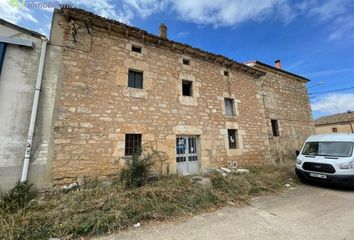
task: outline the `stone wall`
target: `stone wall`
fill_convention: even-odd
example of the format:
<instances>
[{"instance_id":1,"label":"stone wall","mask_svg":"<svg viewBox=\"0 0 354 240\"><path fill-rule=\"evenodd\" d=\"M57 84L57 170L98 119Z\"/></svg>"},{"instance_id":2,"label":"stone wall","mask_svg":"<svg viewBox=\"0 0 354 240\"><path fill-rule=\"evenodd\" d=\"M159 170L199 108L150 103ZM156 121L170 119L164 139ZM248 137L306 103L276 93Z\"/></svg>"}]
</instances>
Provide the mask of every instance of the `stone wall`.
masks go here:
<instances>
[{"instance_id":1,"label":"stone wall","mask_svg":"<svg viewBox=\"0 0 354 240\"><path fill-rule=\"evenodd\" d=\"M279 145L294 150L312 127L309 108L304 84L290 79L273 87L278 76L261 79L237 70L229 70L229 76L225 76L223 65L195 58L187 53L180 53L157 45L153 45L129 35L120 35L106 28L93 27L89 34L83 22L75 21L76 33L74 42L71 25L56 11L53 24L52 39L53 44L63 46L60 66L63 70L59 82L56 102L52 169L53 183L58 185L76 181L78 176L103 179L116 174L124 164L125 133L141 133L143 144L150 143L158 150L166 153L168 157L161 170L165 173L176 173L176 135L193 135L199 137L199 161L201 173L206 172L210 167L225 166L235 161L239 166L267 164L275 161L271 155L270 141L277 141ZM282 136L277 140L268 137L269 129L268 119L273 113L280 119ZM128 88L128 69L143 71L143 89ZM238 129L238 149L229 149L228 142L227 129ZM236 116L225 116L224 98L234 98ZM182 96L182 79L193 81L193 97ZM142 46L142 53L131 52L132 45ZM295 89L292 99L285 98L289 89ZM281 142L284 138L290 144L291 140L297 139L290 147ZM190 65L183 65L183 58L190 59ZM290 111L296 117L291 121ZM270 97L273 93L280 97ZM266 101L271 101L265 109Z\"/></svg>"},{"instance_id":2,"label":"stone wall","mask_svg":"<svg viewBox=\"0 0 354 240\"><path fill-rule=\"evenodd\" d=\"M294 159L296 150L300 150L306 138L312 134L314 134L314 124L312 119L312 115L307 93L306 82L278 71L262 66L256 64L254 67L266 72L266 75L261 78L261 93L263 96L266 118L267 129L268 134L271 159L276 162L281 162L288 159ZM271 119L277 120L279 128L279 136L273 136L271 123Z\"/></svg>"},{"instance_id":3,"label":"stone wall","mask_svg":"<svg viewBox=\"0 0 354 240\"><path fill-rule=\"evenodd\" d=\"M322 134L341 133L352 133L354 128L354 121L348 121L347 123L335 124L336 123L325 125L321 125L315 126L316 135L317 134Z\"/></svg>"}]
</instances>

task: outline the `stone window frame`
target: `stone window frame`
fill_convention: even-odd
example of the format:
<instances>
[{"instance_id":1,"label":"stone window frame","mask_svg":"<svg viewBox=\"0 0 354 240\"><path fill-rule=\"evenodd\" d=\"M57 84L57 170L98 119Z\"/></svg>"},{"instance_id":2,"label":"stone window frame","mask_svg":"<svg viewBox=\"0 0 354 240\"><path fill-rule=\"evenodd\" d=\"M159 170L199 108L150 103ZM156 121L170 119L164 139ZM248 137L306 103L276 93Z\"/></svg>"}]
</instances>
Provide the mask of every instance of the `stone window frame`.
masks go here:
<instances>
[{"instance_id":1,"label":"stone window frame","mask_svg":"<svg viewBox=\"0 0 354 240\"><path fill-rule=\"evenodd\" d=\"M130 157L134 155L134 154L138 154L142 149L142 134L140 133L126 133L125 135L125 139L124 146L125 144L124 151L124 156L126 157ZM140 149L132 149L127 148L127 145L131 145L133 146L130 148L134 148L134 144L140 145L139 148ZM129 139L133 141L133 143L129 144L128 144L127 139ZM134 143L135 142L137 143Z\"/></svg>"},{"instance_id":2,"label":"stone window frame","mask_svg":"<svg viewBox=\"0 0 354 240\"><path fill-rule=\"evenodd\" d=\"M125 164L125 160L129 159L132 156L125 156L125 135L128 134L141 134L141 145L143 146L149 142L153 142L157 139L155 139L155 135L148 132L147 131L147 126L144 124L138 124L124 123L129 121L128 119L123 123L121 123L120 128L114 133L108 135L108 140L109 142L110 140L113 145L113 153L112 151L113 162L118 163L122 166Z\"/></svg>"},{"instance_id":3,"label":"stone window frame","mask_svg":"<svg viewBox=\"0 0 354 240\"><path fill-rule=\"evenodd\" d=\"M131 58L127 57L124 61L123 64L116 66L115 79L116 85L122 87L122 92L123 96L128 97L146 99L148 98L148 94L153 88L153 80L154 74L148 64L144 60ZM128 87L128 75L129 69L140 71L144 72L144 84L143 89L133 88Z\"/></svg>"},{"instance_id":4,"label":"stone window frame","mask_svg":"<svg viewBox=\"0 0 354 240\"><path fill-rule=\"evenodd\" d=\"M227 156L231 157L234 156L238 156L242 155L244 148L243 139L245 135L246 135L244 130L240 128L238 123L236 122L226 122L225 125L225 129L220 129L220 134L224 136L224 144L227 155ZM236 130L237 136L236 135L237 141L237 145L235 149L230 149L229 146L229 138L228 131L229 129Z\"/></svg>"},{"instance_id":5,"label":"stone window frame","mask_svg":"<svg viewBox=\"0 0 354 240\"><path fill-rule=\"evenodd\" d=\"M240 114L239 109L239 105L241 102L238 98L237 100L235 94L224 93L223 96L219 96L218 99L220 100L221 104L222 113L224 117L229 118L234 118L239 116ZM233 115L228 115L226 114L225 103L225 99L232 99L233 101Z\"/></svg>"},{"instance_id":6,"label":"stone window frame","mask_svg":"<svg viewBox=\"0 0 354 240\"><path fill-rule=\"evenodd\" d=\"M240 146L237 145L239 145L238 140L238 129L227 129L228 135L228 141L229 149L231 149L229 150L236 149ZM234 141L235 141L234 143L230 142L230 139L231 135L234 135Z\"/></svg>"},{"instance_id":7,"label":"stone window frame","mask_svg":"<svg viewBox=\"0 0 354 240\"><path fill-rule=\"evenodd\" d=\"M179 99L180 104L190 106L198 106L198 99L200 96L199 92L200 90L201 85L200 82L197 81L194 75L190 74L185 74L181 73L178 80L177 89L178 101ZM192 96L184 96L182 90L182 85L184 80L191 81L193 90L192 88L193 93Z\"/></svg>"},{"instance_id":8,"label":"stone window frame","mask_svg":"<svg viewBox=\"0 0 354 240\"><path fill-rule=\"evenodd\" d=\"M146 58L147 53L147 49L143 43L131 40L126 44L126 50L129 51L129 55L133 57L140 58L138 59L145 60ZM140 53L138 52L132 51L133 46L142 48Z\"/></svg>"},{"instance_id":9,"label":"stone window frame","mask_svg":"<svg viewBox=\"0 0 354 240\"><path fill-rule=\"evenodd\" d=\"M224 98L224 103L225 115L231 117L229 116L233 117L231 116L236 116L235 100L232 98ZM231 114L228 113L227 108L227 101L231 101Z\"/></svg>"},{"instance_id":10,"label":"stone window frame","mask_svg":"<svg viewBox=\"0 0 354 240\"><path fill-rule=\"evenodd\" d=\"M181 64L183 70L191 70L194 66L195 64L191 57L187 55L181 55L179 58L178 62ZM186 64L184 64L185 59L186 60L190 62L189 63L188 65Z\"/></svg>"},{"instance_id":11,"label":"stone window frame","mask_svg":"<svg viewBox=\"0 0 354 240\"><path fill-rule=\"evenodd\" d=\"M220 70L220 75L222 75L224 79L230 79L233 75L232 76L232 71L230 69L223 67L221 67ZM225 75L225 72L229 73L227 74L229 75Z\"/></svg>"}]
</instances>

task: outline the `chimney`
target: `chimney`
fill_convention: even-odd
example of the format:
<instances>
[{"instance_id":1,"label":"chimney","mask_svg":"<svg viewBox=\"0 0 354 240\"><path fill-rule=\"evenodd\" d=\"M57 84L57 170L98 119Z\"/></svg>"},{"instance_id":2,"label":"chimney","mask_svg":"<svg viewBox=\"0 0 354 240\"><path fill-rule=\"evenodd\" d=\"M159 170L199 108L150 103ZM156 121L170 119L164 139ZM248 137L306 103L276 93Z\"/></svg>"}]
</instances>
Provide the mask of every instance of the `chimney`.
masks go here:
<instances>
[{"instance_id":1,"label":"chimney","mask_svg":"<svg viewBox=\"0 0 354 240\"><path fill-rule=\"evenodd\" d=\"M167 39L167 26L165 24L161 23L159 28L160 30L160 37L166 39Z\"/></svg>"},{"instance_id":2,"label":"chimney","mask_svg":"<svg viewBox=\"0 0 354 240\"><path fill-rule=\"evenodd\" d=\"M275 60L275 68L282 69L281 62L279 59L277 60Z\"/></svg>"}]
</instances>

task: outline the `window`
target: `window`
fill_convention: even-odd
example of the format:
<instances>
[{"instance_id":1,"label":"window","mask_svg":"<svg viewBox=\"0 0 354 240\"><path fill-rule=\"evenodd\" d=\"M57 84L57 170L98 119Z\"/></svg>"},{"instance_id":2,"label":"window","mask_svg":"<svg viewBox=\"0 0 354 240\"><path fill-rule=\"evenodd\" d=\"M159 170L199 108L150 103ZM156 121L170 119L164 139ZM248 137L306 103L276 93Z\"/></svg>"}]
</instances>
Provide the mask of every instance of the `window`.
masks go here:
<instances>
[{"instance_id":1,"label":"window","mask_svg":"<svg viewBox=\"0 0 354 240\"><path fill-rule=\"evenodd\" d=\"M232 116L236 115L235 114L234 107L234 100L229 98L225 98L224 100L225 104L225 115Z\"/></svg>"},{"instance_id":2,"label":"window","mask_svg":"<svg viewBox=\"0 0 354 240\"><path fill-rule=\"evenodd\" d=\"M142 89L143 87L143 72L136 71L132 70L129 70L128 79L128 87L134 88L138 88Z\"/></svg>"},{"instance_id":3,"label":"window","mask_svg":"<svg viewBox=\"0 0 354 240\"><path fill-rule=\"evenodd\" d=\"M304 147L304 149L302 153L304 155L323 156L336 157L351 157L353 152L353 146L354 146L353 142L307 142Z\"/></svg>"},{"instance_id":4,"label":"window","mask_svg":"<svg viewBox=\"0 0 354 240\"><path fill-rule=\"evenodd\" d=\"M141 53L142 51L142 47L141 46L133 45L132 46L132 51L134 52Z\"/></svg>"},{"instance_id":5,"label":"window","mask_svg":"<svg viewBox=\"0 0 354 240\"><path fill-rule=\"evenodd\" d=\"M139 153L139 152L141 149L141 134L126 134L125 137L125 156L130 156Z\"/></svg>"},{"instance_id":6,"label":"window","mask_svg":"<svg viewBox=\"0 0 354 240\"><path fill-rule=\"evenodd\" d=\"M185 96L193 96L193 93L192 88L193 82L188 80L182 80L182 95Z\"/></svg>"},{"instance_id":7,"label":"window","mask_svg":"<svg viewBox=\"0 0 354 240\"><path fill-rule=\"evenodd\" d=\"M186 65L190 65L190 60L189 59L183 58L183 64Z\"/></svg>"},{"instance_id":8,"label":"window","mask_svg":"<svg viewBox=\"0 0 354 240\"><path fill-rule=\"evenodd\" d=\"M237 130L233 129L228 129L228 137L229 145L229 149L236 149L237 147Z\"/></svg>"},{"instance_id":9,"label":"window","mask_svg":"<svg viewBox=\"0 0 354 240\"><path fill-rule=\"evenodd\" d=\"M227 76L228 78L229 74L229 71L225 70L224 72L224 76Z\"/></svg>"},{"instance_id":10,"label":"window","mask_svg":"<svg viewBox=\"0 0 354 240\"><path fill-rule=\"evenodd\" d=\"M332 128L332 132L338 132L338 129L336 128Z\"/></svg>"},{"instance_id":11,"label":"window","mask_svg":"<svg viewBox=\"0 0 354 240\"><path fill-rule=\"evenodd\" d=\"M278 120L273 119L271 120L272 130L273 136L280 136L279 131Z\"/></svg>"},{"instance_id":12,"label":"window","mask_svg":"<svg viewBox=\"0 0 354 240\"><path fill-rule=\"evenodd\" d=\"M1 72L4 60L6 48L6 44L2 42L0 42L0 75L1 73Z\"/></svg>"}]
</instances>

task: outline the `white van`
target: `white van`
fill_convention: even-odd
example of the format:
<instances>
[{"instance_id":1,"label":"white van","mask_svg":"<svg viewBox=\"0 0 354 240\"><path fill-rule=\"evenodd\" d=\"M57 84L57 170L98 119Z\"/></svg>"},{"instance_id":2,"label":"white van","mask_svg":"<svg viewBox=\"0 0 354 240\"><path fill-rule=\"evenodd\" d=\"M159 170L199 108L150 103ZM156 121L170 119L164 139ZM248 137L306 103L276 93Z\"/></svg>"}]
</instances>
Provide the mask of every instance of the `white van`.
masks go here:
<instances>
[{"instance_id":1,"label":"white van","mask_svg":"<svg viewBox=\"0 0 354 240\"><path fill-rule=\"evenodd\" d=\"M321 135L314 135L309 137L306 141L301 151L297 157L296 164L296 173L301 179L306 180L327 182L337 184L346 185L354 187L354 156L353 152L354 140L354 134L325 134Z\"/></svg>"}]
</instances>

